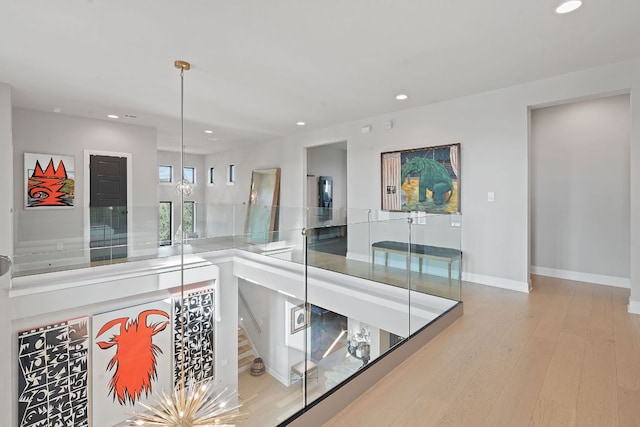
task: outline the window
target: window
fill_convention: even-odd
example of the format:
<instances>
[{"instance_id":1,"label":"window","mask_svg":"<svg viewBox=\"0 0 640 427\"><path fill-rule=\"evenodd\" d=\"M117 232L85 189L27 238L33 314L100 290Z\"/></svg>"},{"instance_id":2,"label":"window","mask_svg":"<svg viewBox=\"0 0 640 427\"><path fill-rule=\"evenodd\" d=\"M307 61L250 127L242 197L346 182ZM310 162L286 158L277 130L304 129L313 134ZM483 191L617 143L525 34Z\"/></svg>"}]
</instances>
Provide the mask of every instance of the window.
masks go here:
<instances>
[{"instance_id":1,"label":"window","mask_svg":"<svg viewBox=\"0 0 640 427\"><path fill-rule=\"evenodd\" d=\"M183 231L186 237L193 237L196 231L196 209L195 202L191 201L184 201L183 220Z\"/></svg>"},{"instance_id":2,"label":"window","mask_svg":"<svg viewBox=\"0 0 640 427\"><path fill-rule=\"evenodd\" d=\"M195 184L195 168L193 167L184 167L183 170L183 180L184 180L190 183Z\"/></svg>"},{"instance_id":3,"label":"window","mask_svg":"<svg viewBox=\"0 0 640 427\"><path fill-rule=\"evenodd\" d=\"M165 201L161 201L159 205L159 235L158 240L160 246L171 245L172 243L172 235L171 231L172 217L172 202Z\"/></svg>"},{"instance_id":4,"label":"window","mask_svg":"<svg viewBox=\"0 0 640 427\"><path fill-rule=\"evenodd\" d=\"M172 182L172 166L164 165L160 165L159 168L159 182L163 182L170 183Z\"/></svg>"},{"instance_id":5,"label":"window","mask_svg":"<svg viewBox=\"0 0 640 427\"><path fill-rule=\"evenodd\" d=\"M209 170L209 184L214 184L215 182L215 168L213 167L212 166Z\"/></svg>"},{"instance_id":6,"label":"window","mask_svg":"<svg viewBox=\"0 0 640 427\"><path fill-rule=\"evenodd\" d=\"M229 183L234 183L235 181L235 166L234 164L230 164L228 168L228 172L227 181Z\"/></svg>"}]
</instances>

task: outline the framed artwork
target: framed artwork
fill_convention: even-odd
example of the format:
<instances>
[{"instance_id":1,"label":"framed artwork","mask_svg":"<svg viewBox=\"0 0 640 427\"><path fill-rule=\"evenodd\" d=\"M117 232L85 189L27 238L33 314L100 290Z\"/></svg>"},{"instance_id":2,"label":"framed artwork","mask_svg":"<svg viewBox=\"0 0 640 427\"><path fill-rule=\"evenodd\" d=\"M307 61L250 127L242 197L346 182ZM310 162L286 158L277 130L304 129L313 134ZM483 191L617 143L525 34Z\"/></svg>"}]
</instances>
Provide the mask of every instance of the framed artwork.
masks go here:
<instances>
[{"instance_id":1,"label":"framed artwork","mask_svg":"<svg viewBox=\"0 0 640 427\"><path fill-rule=\"evenodd\" d=\"M168 299L126 308L93 316L93 326L96 331L93 337L92 378L93 425L115 425L130 417L132 413L146 410L139 403L153 404L153 394L162 390L172 390L171 377L172 355L170 317L172 300Z\"/></svg>"},{"instance_id":2,"label":"framed artwork","mask_svg":"<svg viewBox=\"0 0 640 427\"><path fill-rule=\"evenodd\" d=\"M383 210L396 211L423 211L433 213L460 213L460 143L454 144L381 153L381 167L382 189L381 206Z\"/></svg>"},{"instance_id":3,"label":"framed artwork","mask_svg":"<svg viewBox=\"0 0 640 427\"><path fill-rule=\"evenodd\" d=\"M73 207L75 196L75 170L74 157L69 156L44 154L24 153L24 179L25 205L26 209L58 208Z\"/></svg>"},{"instance_id":4,"label":"framed artwork","mask_svg":"<svg viewBox=\"0 0 640 427\"><path fill-rule=\"evenodd\" d=\"M202 288L186 293L182 302L179 294L173 296L174 319L174 329L173 333L174 347L174 386L180 384L182 377L182 360L184 356L184 369L186 382L192 377L196 384L214 378L215 356L214 351L215 347L214 296L213 288ZM184 319L184 337L182 325Z\"/></svg>"},{"instance_id":5,"label":"framed artwork","mask_svg":"<svg viewBox=\"0 0 640 427\"><path fill-rule=\"evenodd\" d=\"M71 426L88 427L88 355L89 347L88 316L18 332L18 339L18 418L20 427L53 426Z\"/></svg>"},{"instance_id":6,"label":"framed artwork","mask_svg":"<svg viewBox=\"0 0 640 427\"><path fill-rule=\"evenodd\" d=\"M291 308L291 334L296 333L304 329L309 325L309 321L310 317L309 308L310 308L308 304L302 304Z\"/></svg>"}]
</instances>

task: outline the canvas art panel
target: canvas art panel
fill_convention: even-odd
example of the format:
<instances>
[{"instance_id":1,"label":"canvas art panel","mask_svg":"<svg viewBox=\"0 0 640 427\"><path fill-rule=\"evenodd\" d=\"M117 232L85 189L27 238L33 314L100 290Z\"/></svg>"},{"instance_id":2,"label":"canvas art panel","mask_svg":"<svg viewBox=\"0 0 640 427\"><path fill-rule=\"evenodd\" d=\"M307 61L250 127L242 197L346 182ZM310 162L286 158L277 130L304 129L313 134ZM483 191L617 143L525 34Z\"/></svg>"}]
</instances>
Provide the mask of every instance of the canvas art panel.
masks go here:
<instances>
[{"instance_id":1,"label":"canvas art panel","mask_svg":"<svg viewBox=\"0 0 640 427\"><path fill-rule=\"evenodd\" d=\"M381 206L383 210L398 211L423 211L433 213L460 213L460 144L454 144L381 153L381 171L382 185Z\"/></svg>"},{"instance_id":2,"label":"canvas art panel","mask_svg":"<svg viewBox=\"0 0 640 427\"><path fill-rule=\"evenodd\" d=\"M63 208L73 207L75 198L75 164L73 156L56 155L46 154L24 153L24 193L26 209Z\"/></svg>"},{"instance_id":3,"label":"canvas art panel","mask_svg":"<svg viewBox=\"0 0 640 427\"><path fill-rule=\"evenodd\" d=\"M88 353L89 347L88 316L18 332L18 418L20 427L65 426L88 427Z\"/></svg>"},{"instance_id":4,"label":"canvas art panel","mask_svg":"<svg viewBox=\"0 0 640 427\"><path fill-rule=\"evenodd\" d=\"M182 378L183 357L184 359L184 377L187 384L192 377L196 384L214 378L215 359L214 348L215 350L214 293L213 288L202 288L185 293L182 304L180 295L173 295L174 321L173 335L174 345L174 385L180 385ZM182 325L184 319L184 336Z\"/></svg>"},{"instance_id":5,"label":"canvas art panel","mask_svg":"<svg viewBox=\"0 0 640 427\"><path fill-rule=\"evenodd\" d=\"M145 410L139 403L153 404L153 394L162 390L172 391L171 376L172 356L171 337L171 300L167 299L100 314L93 316L92 373L92 413L93 425L112 426L128 418L135 412L141 412Z\"/></svg>"}]
</instances>

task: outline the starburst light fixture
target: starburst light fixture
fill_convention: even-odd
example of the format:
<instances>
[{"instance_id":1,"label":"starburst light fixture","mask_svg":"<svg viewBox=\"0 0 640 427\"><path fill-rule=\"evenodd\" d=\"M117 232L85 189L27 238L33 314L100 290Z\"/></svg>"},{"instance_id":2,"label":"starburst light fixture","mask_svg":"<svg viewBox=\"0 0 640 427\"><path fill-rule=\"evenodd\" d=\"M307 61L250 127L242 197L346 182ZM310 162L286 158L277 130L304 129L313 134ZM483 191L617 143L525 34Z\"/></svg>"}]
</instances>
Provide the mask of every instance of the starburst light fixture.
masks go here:
<instances>
[{"instance_id":1,"label":"starburst light fixture","mask_svg":"<svg viewBox=\"0 0 640 427\"><path fill-rule=\"evenodd\" d=\"M135 426L189 427L200 427L226 425L232 425L244 418L246 414L236 411L241 405L231 406L236 394L229 390L220 386L212 386L210 382L197 384L191 379L186 387L182 384L170 395L163 391L160 395L156 395L154 407L141 403L149 412L136 415Z\"/></svg>"}]
</instances>

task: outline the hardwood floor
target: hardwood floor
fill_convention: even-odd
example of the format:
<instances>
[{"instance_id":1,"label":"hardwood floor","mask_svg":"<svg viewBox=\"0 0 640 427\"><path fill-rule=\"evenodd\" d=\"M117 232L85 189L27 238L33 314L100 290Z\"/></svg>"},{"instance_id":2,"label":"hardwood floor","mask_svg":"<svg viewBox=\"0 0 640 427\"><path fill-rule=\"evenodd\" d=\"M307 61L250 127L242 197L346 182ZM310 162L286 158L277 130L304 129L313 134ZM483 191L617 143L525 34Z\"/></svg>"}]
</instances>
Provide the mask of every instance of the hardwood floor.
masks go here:
<instances>
[{"instance_id":1,"label":"hardwood floor","mask_svg":"<svg viewBox=\"0 0 640 427\"><path fill-rule=\"evenodd\" d=\"M304 403L302 387L299 381L294 383L287 387L267 373L260 376L251 376L249 370L239 373L238 396L242 406L241 411L247 414L247 418L238 424L243 427L256 427L275 426L282 422L302 408ZM308 401L309 403L316 399L359 369L363 365L361 361L345 357L346 350L344 348L331 354L326 358L318 362L318 371L317 378L310 378L307 385Z\"/></svg>"},{"instance_id":2,"label":"hardwood floor","mask_svg":"<svg viewBox=\"0 0 640 427\"><path fill-rule=\"evenodd\" d=\"M464 315L381 381L329 421L326 426L588 426L640 426L640 316L627 313L629 290L544 277L533 276L534 290L530 295L467 283L463 284Z\"/></svg>"}]
</instances>

